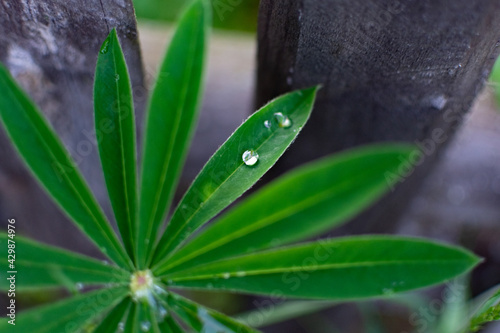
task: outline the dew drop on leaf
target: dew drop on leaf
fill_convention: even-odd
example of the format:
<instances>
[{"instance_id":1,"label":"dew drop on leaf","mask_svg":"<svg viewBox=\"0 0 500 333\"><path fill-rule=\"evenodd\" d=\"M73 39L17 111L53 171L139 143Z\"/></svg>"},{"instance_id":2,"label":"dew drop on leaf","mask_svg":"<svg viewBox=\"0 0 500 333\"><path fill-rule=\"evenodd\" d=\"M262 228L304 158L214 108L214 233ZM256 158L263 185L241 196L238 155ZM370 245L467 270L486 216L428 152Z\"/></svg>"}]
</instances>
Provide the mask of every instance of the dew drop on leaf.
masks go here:
<instances>
[{"instance_id":1,"label":"dew drop on leaf","mask_svg":"<svg viewBox=\"0 0 500 333\"><path fill-rule=\"evenodd\" d=\"M383 294L386 295L390 295L394 294L394 290L391 288L384 288L382 291Z\"/></svg>"},{"instance_id":2,"label":"dew drop on leaf","mask_svg":"<svg viewBox=\"0 0 500 333\"><path fill-rule=\"evenodd\" d=\"M226 273L228 272L224 273L223 272L222 277L225 279L229 279L231 275L229 274L231 273Z\"/></svg>"},{"instance_id":3,"label":"dew drop on leaf","mask_svg":"<svg viewBox=\"0 0 500 333\"><path fill-rule=\"evenodd\" d=\"M160 321L163 321L166 316L167 316L168 312L164 307L160 306L158 310L158 313Z\"/></svg>"},{"instance_id":4,"label":"dew drop on leaf","mask_svg":"<svg viewBox=\"0 0 500 333\"><path fill-rule=\"evenodd\" d=\"M268 129L272 128L271 127L271 122L269 120L265 120L264 122L264 126Z\"/></svg>"},{"instance_id":5,"label":"dew drop on leaf","mask_svg":"<svg viewBox=\"0 0 500 333\"><path fill-rule=\"evenodd\" d=\"M120 78L120 75L119 74L115 74L115 81L117 81L118 82Z\"/></svg>"},{"instance_id":6,"label":"dew drop on leaf","mask_svg":"<svg viewBox=\"0 0 500 333\"><path fill-rule=\"evenodd\" d=\"M101 48L100 51L101 54L106 54L108 52L109 46L109 39L106 39Z\"/></svg>"},{"instance_id":7,"label":"dew drop on leaf","mask_svg":"<svg viewBox=\"0 0 500 333\"><path fill-rule=\"evenodd\" d=\"M141 321L140 327L143 332L149 332L149 331L151 327L151 323L148 321L143 321L142 323Z\"/></svg>"},{"instance_id":8,"label":"dew drop on leaf","mask_svg":"<svg viewBox=\"0 0 500 333\"><path fill-rule=\"evenodd\" d=\"M259 156L255 151L251 150L247 150L243 153L242 158L243 162L248 166L252 166L254 165L258 162Z\"/></svg>"},{"instance_id":9,"label":"dew drop on leaf","mask_svg":"<svg viewBox=\"0 0 500 333\"><path fill-rule=\"evenodd\" d=\"M79 291L81 291L84 287L83 283L79 282L75 284L75 288Z\"/></svg>"},{"instance_id":10,"label":"dew drop on leaf","mask_svg":"<svg viewBox=\"0 0 500 333\"><path fill-rule=\"evenodd\" d=\"M274 117L280 128L287 128L291 127L292 123L290 119L282 113L280 112L274 114Z\"/></svg>"},{"instance_id":11,"label":"dew drop on leaf","mask_svg":"<svg viewBox=\"0 0 500 333\"><path fill-rule=\"evenodd\" d=\"M125 324L122 322L121 321L118 325L117 330L119 332L123 332L125 328Z\"/></svg>"}]
</instances>

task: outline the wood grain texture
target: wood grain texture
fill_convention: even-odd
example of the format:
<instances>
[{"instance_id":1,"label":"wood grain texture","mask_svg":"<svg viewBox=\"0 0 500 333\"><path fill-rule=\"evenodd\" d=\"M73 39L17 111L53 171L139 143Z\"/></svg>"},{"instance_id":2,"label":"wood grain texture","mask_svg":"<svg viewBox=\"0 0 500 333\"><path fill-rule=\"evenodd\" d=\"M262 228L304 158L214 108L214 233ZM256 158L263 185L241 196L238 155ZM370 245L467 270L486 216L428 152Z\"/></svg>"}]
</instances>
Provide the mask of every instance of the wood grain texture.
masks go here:
<instances>
[{"instance_id":1,"label":"wood grain texture","mask_svg":"<svg viewBox=\"0 0 500 333\"><path fill-rule=\"evenodd\" d=\"M277 95L290 90L321 83L325 87L319 92L317 103L310 120L299 138L281 160L273 176L304 162L350 147L376 141L432 142L436 147L425 158L425 162L395 195L390 196L375 209L362 216L365 221L395 219L403 209L404 204L433 164L440 151L437 147L445 145L453 135L484 83L499 52L500 30L500 2L493 0L423 0L419 1L385 0L305 0L285 2L262 0L260 10L257 92L256 103L260 105Z\"/></svg>"},{"instance_id":2,"label":"wood grain texture","mask_svg":"<svg viewBox=\"0 0 500 333\"><path fill-rule=\"evenodd\" d=\"M0 61L7 66L16 79L40 107L61 137L78 164L100 202L110 211L97 152L93 116L92 94L95 66L100 46L112 28L116 26L130 71L136 106L140 120L147 92L144 85L134 10L130 0L113 0L109 1L93 0L46 0L42 1L28 0L2 0L0 4ZM0 136L0 150L2 158L0 165L0 224L4 224L8 218L17 218L19 231L47 242L93 254L97 253L50 201L28 173L13 150L2 130Z\"/></svg>"}]
</instances>

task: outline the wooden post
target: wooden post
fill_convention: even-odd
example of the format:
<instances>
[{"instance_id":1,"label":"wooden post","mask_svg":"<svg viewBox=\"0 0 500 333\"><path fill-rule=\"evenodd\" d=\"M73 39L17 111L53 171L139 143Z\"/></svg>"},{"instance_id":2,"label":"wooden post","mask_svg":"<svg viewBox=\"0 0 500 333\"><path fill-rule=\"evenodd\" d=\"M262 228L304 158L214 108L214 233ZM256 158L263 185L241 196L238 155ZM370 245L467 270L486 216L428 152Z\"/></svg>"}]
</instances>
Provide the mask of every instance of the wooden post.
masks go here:
<instances>
[{"instance_id":1,"label":"wooden post","mask_svg":"<svg viewBox=\"0 0 500 333\"><path fill-rule=\"evenodd\" d=\"M283 92L318 84L323 85L310 121L292 147L278 163L273 175L308 161L346 148L378 141L401 141L414 143L422 147L424 154L421 167L401 186L397 194L390 195L373 210L362 216L365 225L376 222L379 226L398 217L412 193L435 161L441 146L447 144L486 81L499 51L500 31L500 2L496 0L407 0L308 0L284 1L262 0L260 5L258 67L256 103L260 105Z\"/></svg>"},{"instance_id":2,"label":"wooden post","mask_svg":"<svg viewBox=\"0 0 500 333\"><path fill-rule=\"evenodd\" d=\"M140 113L147 94L143 81L143 74L134 11L131 0L113 0L109 1L95 0L8 0L0 2L0 61L7 66L13 75L43 111L62 138L101 203L108 205L94 134L93 115L93 80L96 61L101 44L111 29L116 26L130 71L137 109ZM2 160L0 164L0 223L5 224L8 218L17 218L16 226L24 233L47 242L93 254L98 253L66 219L42 191L25 169L6 138L4 132L0 131L0 149Z\"/></svg>"}]
</instances>

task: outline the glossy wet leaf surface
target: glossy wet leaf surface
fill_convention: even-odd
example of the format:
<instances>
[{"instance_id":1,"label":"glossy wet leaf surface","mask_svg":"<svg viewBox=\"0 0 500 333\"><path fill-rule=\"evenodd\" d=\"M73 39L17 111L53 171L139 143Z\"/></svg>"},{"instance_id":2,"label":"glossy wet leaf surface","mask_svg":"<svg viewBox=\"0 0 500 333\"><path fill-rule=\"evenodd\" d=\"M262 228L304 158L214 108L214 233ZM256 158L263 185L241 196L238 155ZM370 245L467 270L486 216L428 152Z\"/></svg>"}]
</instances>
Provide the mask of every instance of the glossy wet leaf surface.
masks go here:
<instances>
[{"instance_id":1,"label":"glossy wet leaf surface","mask_svg":"<svg viewBox=\"0 0 500 333\"><path fill-rule=\"evenodd\" d=\"M99 54L96 68L94 91L95 125L100 158L109 195L118 227L126 249L130 257L133 258L133 241L136 230L136 156L135 117L129 76L125 60L114 28L104 43Z\"/></svg>"},{"instance_id":2,"label":"glossy wet leaf surface","mask_svg":"<svg viewBox=\"0 0 500 333\"><path fill-rule=\"evenodd\" d=\"M273 165L295 138L309 117L314 103L317 87L307 89L290 93L274 100L247 119L219 149L204 167L191 186L175 211L159 244L155 256L154 263L165 262L169 254L176 248L193 232L246 191ZM258 160L251 164L245 163L244 156L248 150L252 150L254 154L258 154ZM276 119L276 112L289 119L290 125L285 127L280 125L281 119ZM271 124L266 126L266 120Z\"/></svg>"},{"instance_id":3,"label":"glossy wet leaf surface","mask_svg":"<svg viewBox=\"0 0 500 333\"><path fill-rule=\"evenodd\" d=\"M194 130L198 115L201 96L210 21L211 19L208 1L194 1L192 5L185 13L180 21L176 32L171 42L166 56L160 70L150 102L147 116L142 170L140 202L140 224L137 249L139 266L144 267L149 258L151 249L155 243L158 228L162 225L171 202Z\"/></svg>"},{"instance_id":4,"label":"glossy wet leaf surface","mask_svg":"<svg viewBox=\"0 0 500 333\"><path fill-rule=\"evenodd\" d=\"M444 282L473 268L479 261L477 257L465 250L418 239L378 236L368 237L367 236L326 240L236 257L196 267L161 277L172 287L195 288L214 290L224 290L267 295L279 293L283 296L306 298L345 300L390 295Z\"/></svg>"},{"instance_id":5,"label":"glossy wet leaf surface","mask_svg":"<svg viewBox=\"0 0 500 333\"><path fill-rule=\"evenodd\" d=\"M201 264L281 245L309 238L327 231L345 222L363 210L388 191L394 185L387 181L387 173L397 174L402 163L406 163L408 155L413 151L413 146L397 145L375 145L350 150L296 169L257 192L232 209L171 257L167 263L156 272L176 271L196 266Z\"/></svg>"}]
</instances>

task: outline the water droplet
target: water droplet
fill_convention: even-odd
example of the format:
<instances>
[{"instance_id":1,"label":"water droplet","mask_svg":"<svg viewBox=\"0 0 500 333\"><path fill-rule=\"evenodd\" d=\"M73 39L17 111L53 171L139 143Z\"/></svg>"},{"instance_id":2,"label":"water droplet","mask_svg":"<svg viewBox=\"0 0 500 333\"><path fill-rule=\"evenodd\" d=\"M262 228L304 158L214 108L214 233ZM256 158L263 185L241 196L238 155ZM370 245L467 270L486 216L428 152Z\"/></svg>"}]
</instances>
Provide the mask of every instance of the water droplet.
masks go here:
<instances>
[{"instance_id":1,"label":"water droplet","mask_svg":"<svg viewBox=\"0 0 500 333\"><path fill-rule=\"evenodd\" d=\"M274 114L274 117L278 124L280 128L289 128L292 124L291 120L280 112Z\"/></svg>"},{"instance_id":2,"label":"water droplet","mask_svg":"<svg viewBox=\"0 0 500 333\"><path fill-rule=\"evenodd\" d=\"M151 327L151 323L148 321L143 321L142 323L141 321L140 327L143 332L147 332L149 331Z\"/></svg>"},{"instance_id":3,"label":"water droplet","mask_svg":"<svg viewBox=\"0 0 500 333\"><path fill-rule=\"evenodd\" d=\"M271 122L269 120L265 120L267 121L264 121L264 126L269 129L271 128Z\"/></svg>"},{"instance_id":4,"label":"water droplet","mask_svg":"<svg viewBox=\"0 0 500 333\"><path fill-rule=\"evenodd\" d=\"M103 260L101 261L104 265L109 266L110 264L108 260Z\"/></svg>"},{"instance_id":5,"label":"water droplet","mask_svg":"<svg viewBox=\"0 0 500 333\"><path fill-rule=\"evenodd\" d=\"M242 271L238 271L236 274L237 277L242 277L246 276L246 272Z\"/></svg>"},{"instance_id":6,"label":"water droplet","mask_svg":"<svg viewBox=\"0 0 500 333\"><path fill-rule=\"evenodd\" d=\"M386 295L390 295L394 293L394 290L391 288L384 288L382 291L383 294Z\"/></svg>"},{"instance_id":7,"label":"water droplet","mask_svg":"<svg viewBox=\"0 0 500 333\"><path fill-rule=\"evenodd\" d=\"M109 39L106 39L102 46L100 50L101 54L106 54L108 52L109 46Z\"/></svg>"},{"instance_id":8,"label":"water droplet","mask_svg":"<svg viewBox=\"0 0 500 333\"><path fill-rule=\"evenodd\" d=\"M115 81L119 81L120 77L120 75L119 74L115 74Z\"/></svg>"},{"instance_id":9,"label":"water droplet","mask_svg":"<svg viewBox=\"0 0 500 333\"><path fill-rule=\"evenodd\" d=\"M79 282L75 284L75 288L79 291L81 291L84 287L83 283Z\"/></svg>"},{"instance_id":10,"label":"water droplet","mask_svg":"<svg viewBox=\"0 0 500 333\"><path fill-rule=\"evenodd\" d=\"M119 323L117 328L118 332L123 332L125 328L125 324L122 322Z\"/></svg>"},{"instance_id":11,"label":"water droplet","mask_svg":"<svg viewBox=\"0 0 500 333\"><path fill-rule=\"evenodd\" d=\"M162 320L163 322L163 319L167 316L168 312L164 307L160 306L158 310L158 314L161 322Z\"/></svg>"},{"instance_id":12,"label":"water droplet","mask_svg":"<svg viewBox=\"0 0 500 333\"><path fill-rule=\"evenodd\" d=\"M443 110L446 105L448 101L448 100L445 95L441 95L431 98L431 106L436 109L439 110Z\"/></svg>"},{"instance_id":13,"label":"water droplet","mask_svg":"<svg viewBox=\"0 0 500 333\"><path fill-rule=\"evenodd\" d=\"M227 273L223 273L222 276L224 279L229 279L231 275L232 274L225 272Z\"/></svg>"},{"instance_id":14,"label":"water droplet","mask_svg":"<svg viewBox=\"0 0 500 333\"><path fill-rule=\"evenodd\" d=\"M243 153L242 158L243 162L248 166L252 166L256 164L258 162L259 156L256 151L251 150L247 150Z\"/></svg>"}]
</instances>

